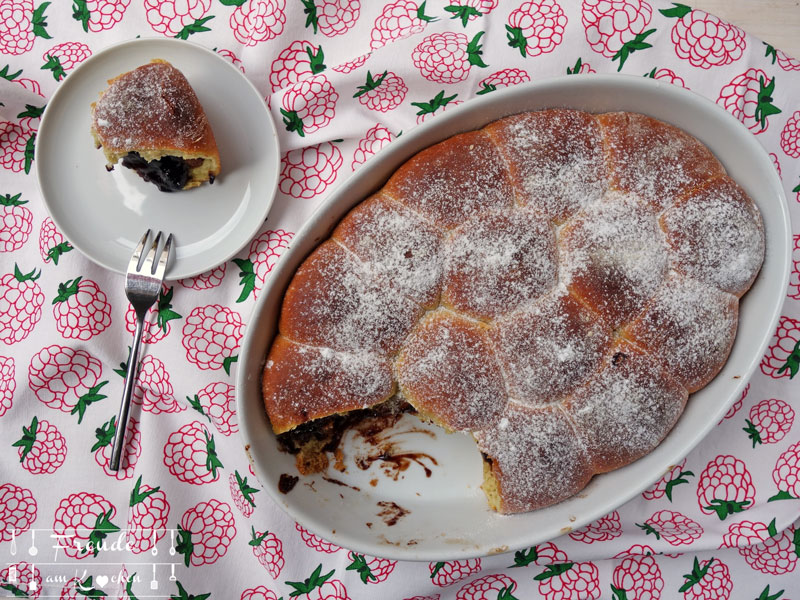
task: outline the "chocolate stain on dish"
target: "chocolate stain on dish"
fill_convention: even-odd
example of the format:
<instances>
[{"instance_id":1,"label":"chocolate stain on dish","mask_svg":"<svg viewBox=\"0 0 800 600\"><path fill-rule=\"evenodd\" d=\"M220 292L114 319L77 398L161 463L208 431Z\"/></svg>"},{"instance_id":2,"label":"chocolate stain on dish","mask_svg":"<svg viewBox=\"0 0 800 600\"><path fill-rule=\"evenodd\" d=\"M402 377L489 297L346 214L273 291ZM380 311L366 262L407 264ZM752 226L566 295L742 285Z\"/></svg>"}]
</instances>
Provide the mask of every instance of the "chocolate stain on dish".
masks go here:
<instances>
[{"instance_id":1,"label":"chocolate stain on dish","mask_svg":"<svg viewBox=\"0 0 800 600\"><path fill-rule=\"evenodd\" d=\"M279 492L283 494L287 494L292 491L292 490L299 481L299 477L291 475L285 473L280 475L278 484L278 488Z\"/></svg>"},{"instance_id":2,"label":"chocolate stain on dish","mask_svg":"<svg viewBox=\"0 0 800 600\"><path fill-rule=\"evenodd\" d=\"M332 478L327 476L322 476L322 479L330 483L340 486L349 488L360 492L361 490L359 487L351 485L337 479Z\"/></svg>"},{"instance_id":3,"label":"chocolate stain on dish","mask_svg":"<svg viewBox=\"0 0 800 600\"><path fill-rule=\"evenodd\" d=\"M392 430L386 427L381 418L362 422L355 427L355 431L364 441L368 448L368 453L358 452L354 458L356 466L362 470L368 470L374 462L379 462L384 474L393 480L397 481L403 472L407 471L414 464L418 465L424 470L426 477L430 478L432 474L432 468L438 465L438 461L428 453L423 452L409 451L398 448L399 442L398 438L408 434L420 433L434 439L437 435L433 432L419 427L413 426L407 429L399 430Z\"/></svg>"},{"instance_id":4,"label":"chocolate stain on dish","mask_svg":"<svg viewBox=\"0 0 800 600\"><path fill-rule=\"evenodd\" d=\"M405 509L394 502L390 501L380 501L376 504L382 510L376 515L380 517L387 526L394 526L402 518L411 512L407 509Z\"/></svg>"}]
</instances>

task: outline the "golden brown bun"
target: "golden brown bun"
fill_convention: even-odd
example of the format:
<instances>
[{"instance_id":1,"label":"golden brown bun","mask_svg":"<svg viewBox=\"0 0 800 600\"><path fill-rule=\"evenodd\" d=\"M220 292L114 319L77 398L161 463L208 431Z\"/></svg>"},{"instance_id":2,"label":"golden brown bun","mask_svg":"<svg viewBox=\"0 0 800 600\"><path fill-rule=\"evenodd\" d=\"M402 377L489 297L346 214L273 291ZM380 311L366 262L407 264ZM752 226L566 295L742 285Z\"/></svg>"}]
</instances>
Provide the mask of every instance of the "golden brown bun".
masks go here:
<instances>
[{"instance_id":1,"label":"golden brown bun","mask_svg":"<svg viewBox=\"0 0 800 600\"><path fill-rule=\"evenodd\" d=\"M188 181L182 189L191 188L218 177L221 167L220 158L213 132L203 109L194 91L184 75L167 61L155 58L153 61L109 80L109 86L92 105L92 133L98 146L102 148L110 167L134 151L146 161L155 161L167 156L174 156L192 162Z\"/></svg>"},{"instance_id":2,"label":"golden brown bun","mask_svg":"<svg viewBox=\"0 0 800 600\"><path fill-rule=\"evenodd\" d=\"M386 401L393 394L411 404L421 416L447 429L472 434L485 458L483 488L490 506L504 514L533 510L564 500L582 489L594 475L624 466L653 450L669 432L684 409L688 395L706 385L723 367L736 335L738 300L754 281L765 255L764 226L757 208L704 145L671 125L632 113L592 114L556 109L507 117L474 132L457 135L418 153L397 170L379 192L354 208L298 269L284 297L279 326L264 373L264 402L276 433ZM313 448L301 466L328 464L313 460Z\"/></svg>"}]
</instances>

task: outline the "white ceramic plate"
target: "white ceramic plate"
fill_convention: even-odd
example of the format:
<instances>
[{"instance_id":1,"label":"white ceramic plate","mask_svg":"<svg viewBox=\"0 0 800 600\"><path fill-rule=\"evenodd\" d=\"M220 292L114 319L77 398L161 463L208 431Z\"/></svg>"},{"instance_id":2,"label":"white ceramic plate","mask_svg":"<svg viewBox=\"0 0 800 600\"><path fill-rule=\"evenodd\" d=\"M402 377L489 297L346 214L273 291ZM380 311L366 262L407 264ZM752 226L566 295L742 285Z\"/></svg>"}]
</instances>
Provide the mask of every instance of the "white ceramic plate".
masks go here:
<instances>
[{"instance_id":1,"label":"white ceramic plate","mask_svg":"<svg viewBox=\"0 0 800 600\"><path fill-rule=\"evenodd\" d=\"M192 43L170 39L138 39L114 45L90 57L65 78L49 102L40 126L34 163L42 196L53 221L73 246L99 265L124 274L134 248L148 227L174 233L177 246L166 278L178 279L199 274L233 257L256 233L268 214L275 194L280 156L275 128L263 98L237 68L212 51ZM132 171L119 165L107 173L103 151L96 149L90 131L90 105L108 85L107 80L156 58L166 59L183 72L197 94L215 133L223 170L214 184L175 193L163 193Z\"/></svg>"},{"instance_id":2,"label":"white ceramic plate","mask_svg":"<svg viewBox=\"0 0 800 600\"><path fill-rule=\"evenodd\" d=\"M365 553L399 559L434 560L464 558L526 548L578 528L610 512L649 486L682 458L714 427L734 400L739 398L774 332L788 281L792 239L788 212L780 181L770 160L755 138L729 114L708 100L683 89L640 77L591 75L560 78L499 91L467 103L406 134L365 164L358 173L338 188L293 241L262 290L248 328L238 369L237 398L241 432L257 474L274 500L305 527L338 544ZM695 135L709 147L760 207L766 228L767 255L758 279L741 303L739 329L730 358L718 376L704 389L693 395L679 423L655 451L627 467L594 478L580 494L557 505L525 514L504 516L491 512L479 487L482 479L481 460L472 440L460 435L410 433L397 436L403 448L427 453L437 460L430 477L415 463L396 481L382 475L376 462L368 472L352 467L352 455L359 450L351 439L344 445L348 473L329 472L329 481L320 476L304 477L288 495L277 491L281 473L296 473L292 457L278 450L261 402L260 377L266 352L273 337L284 290L299 264L355 203L379 188L398 166L421 149L457 133L477 128L505 115L548 107L566 107L599 112L619 110L642 112L671 123ZM392 524L391 513L392 501L409 512ZM400 423L398 430L409 430L409 425Z\"/></svg>"}]
</instances>

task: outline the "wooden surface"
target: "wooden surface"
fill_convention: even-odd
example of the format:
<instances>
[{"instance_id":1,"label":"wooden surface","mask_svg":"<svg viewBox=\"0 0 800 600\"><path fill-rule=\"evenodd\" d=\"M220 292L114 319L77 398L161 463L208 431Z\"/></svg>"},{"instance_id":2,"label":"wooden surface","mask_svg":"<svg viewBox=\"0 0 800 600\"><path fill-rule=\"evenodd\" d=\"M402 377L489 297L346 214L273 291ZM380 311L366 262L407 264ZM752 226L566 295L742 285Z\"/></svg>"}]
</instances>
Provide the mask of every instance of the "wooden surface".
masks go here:
<instances>
[{"instance_id":1,"label":"wooden surface","mask_svg":"<svg viewBox=\"0 0 800 600\"><path fill-rule=\"evenodd\" d=\"M751 34L796 58L800 58L800 0L689 0L684 3L694 8L704 10L740 27Z\"/></svg>"}]
</instances>

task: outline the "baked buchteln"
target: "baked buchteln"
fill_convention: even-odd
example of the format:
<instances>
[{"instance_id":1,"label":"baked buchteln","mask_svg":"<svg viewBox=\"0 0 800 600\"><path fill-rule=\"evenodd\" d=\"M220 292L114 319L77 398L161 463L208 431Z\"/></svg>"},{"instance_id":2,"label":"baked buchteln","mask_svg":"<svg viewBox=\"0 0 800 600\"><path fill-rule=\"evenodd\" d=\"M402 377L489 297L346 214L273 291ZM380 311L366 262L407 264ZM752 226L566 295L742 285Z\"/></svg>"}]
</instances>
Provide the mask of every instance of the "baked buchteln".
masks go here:
<instances>
[{"instance_id":1,"label":"baked buchteln","mask_svg":"<svg viewBox=\"0 0 800 600\"><path fill-rule=\"evenodd\" d=\"M411 410L449 430L471 433L484 457L484 490L492 508L505 514L529 511L564 500L582 489L594 475L619 468L652 451L676 423L690 394L705 386L726 362L737 328L738 302L754 281L765 255L764 228L758 208L702 143L671 125L634 113L593 114L555 108L508 117L423 150L398 169L379 192L356 206L298 269L285 294L276 337L269 351L263 373L263 397L272 426L284 448L295 453L301 473L324 469L343 427L369 414Z\"/></svg>"},{"instance_id":2,"label":"baked buchteln","mask_svg":"<svg viewBox=\"0 0 800 600\"><path fill-rule=\"evenodd\" d=\"M109 80L109 86L92 105L92 133L98 148L102 147L109 171L121 159L123 166L133 169L144 179L153 183L162 191L170 192L192 188L207 182L212 183L220 172L220 158L213 132L203 109L194 91L184 75L167 61L156 59L151 62Z\"/></svg>"}]
</instances>

